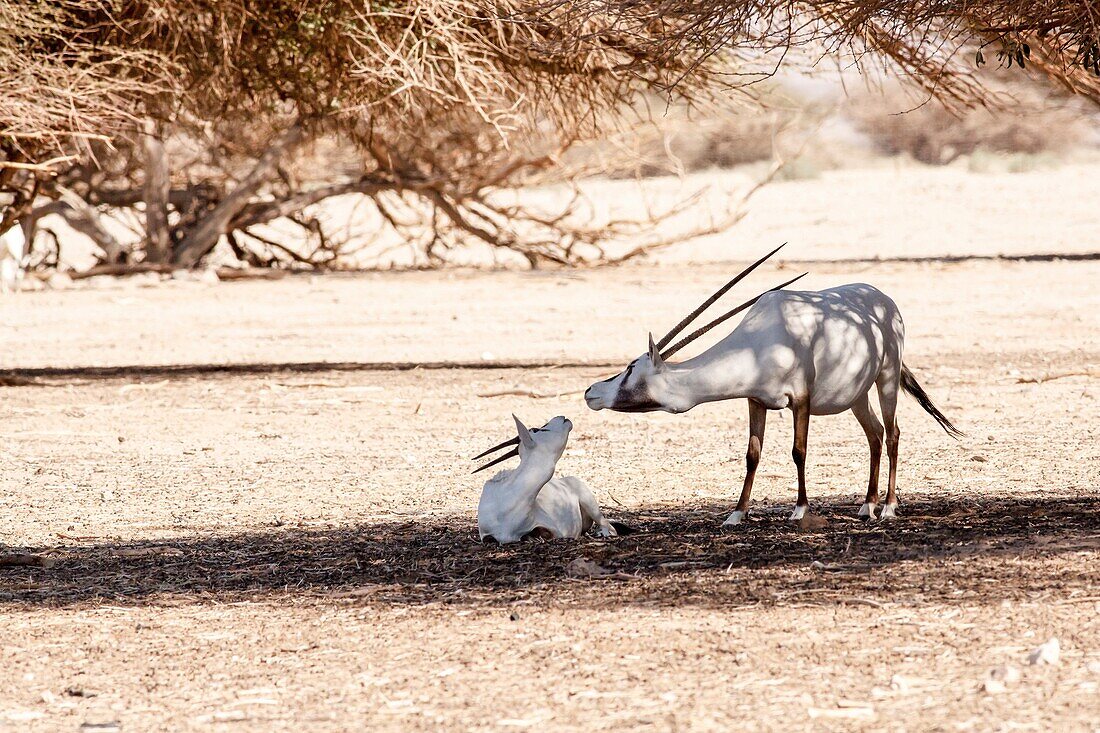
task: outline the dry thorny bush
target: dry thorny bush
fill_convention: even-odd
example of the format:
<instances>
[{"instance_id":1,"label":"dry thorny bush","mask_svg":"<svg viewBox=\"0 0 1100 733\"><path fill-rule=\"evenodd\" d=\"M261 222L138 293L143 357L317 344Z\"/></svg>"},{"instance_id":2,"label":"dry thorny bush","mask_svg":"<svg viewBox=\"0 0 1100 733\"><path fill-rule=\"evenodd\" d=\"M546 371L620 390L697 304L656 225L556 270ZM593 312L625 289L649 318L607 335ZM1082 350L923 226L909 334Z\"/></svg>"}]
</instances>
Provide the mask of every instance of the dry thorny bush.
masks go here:
<instances>
[{"instance_id":1,"label":"dry thorny bush","mask_svg":"<svg viewBox=\"0 0 1100 733\"><path fill-rule=\"evenodd\" d=\"M738 75L745 84L770 76L783 62L806 53L884 60L942 100L963 107L988 101L984 88L972 78L970 58L960 52L973 50L978 65L988 57L1007 67L1037 66L1080 93L1100 99L1100 17L1092 4L1061 0L1036 4L1025 0L980 0L964 3L931 3L920 0L850 0L798 3L732 0L547 0L544 7L569 29L563 36L566 47L577 49L605 43L609 34L629 41L638 71L666 68L669 63L688 68L724 50L731 50L750 63Z\"/></svg>"},{"instance_id":2,"label":"dry thorny bush","mask_svg":"<svg viewBox=\"0 0 1100 733\"><path fill-rule=\"evenodd\" d=\"M146 69L146 84L164 83L157 93L144 94L140 125L103 117L98 121L111 143L94 138L76 163L19 170L33 189L6 212L8 220L26 214L35 193L50 200L24 219L30 233L44 214L60 214L99 245L101 264L118 269L141 265L151 269L193 266L208 256L224 237L240 259L251 264L329 266L340 254L308 207L335 194L359 195L375 208L382 226L413 240L427 265L445 261L448 252L467 240L520 253L531 265L602 259L604 243L642 224L625 222L586 227L569 206L555 211L535 211L498 194L535 182L574 177L557 166L560 154L580 139L592 136L636 90L668 83L667 74L619 74L629 55L615 47L548 53L559 27L519 2L478 3L467 0L437 0L431 3L289 2L250 4L195 0L107 3L73 0L48 32L28 25L14 34L16 48L59 35L85 47L127 48L160 60ZM290 174L304 145L325 138L338 140L358 157L350 175L327 175L308 184ZM313 251L290 248L267 237L261 227L275 220L294 222L316 240ZM119 242L101 217L118 212L138 234L134 242ZM45 135L9 154L32 159L54 139ZM707 87L702 68L682 91L686 97Z\"/></svg>"},{"instance_id":3,"label":"dry thorny bush","mask_svg":"<svg viewBox=\"0 0 1100 733\"><path fill-rule=\"evenodd\" d=\"M53 168L88 152L90 141L103 140L134 121L133 112L141 99L168 87L171 77L160 56L138 48L97 45L81 27L78 2L28 3L15 0L0 0L0 191L0 231L4 231L32 205L39 185Z\"/></svg>"},{"instance_id":4,"label":"dry thorny bush","mask_svg":"<svg viewBox=\"0 0 1100 733\"><path fill-rule=\"evenodd\" d=\"M963 156L970 156L980 152L1029 156L1062 153L1087 138L1084 118L1063 107L1026 107L1012 115L995 115L984 109L970 111L959 117L936 105L927 105L907 114L885 115L873 105L864 103L854 107L853 113L863 132L867 134L880 152L890 155L906 155L919 162L930 165L948 165Z\"/></svg>"},{"instance_id":5,"label":"dry thorny bush","mask_svg":"<svg viewBox=\"0 0 1100 733\"><path fill-rule=\"evenodd\" d=\"M1088 71L1100 72L1097 26L1085 3L1000 3L934 4L885 0L798 4L717 0L627 2L484 0L383 1L73 0L29 4L0 0L0 63L0 194L9 194L0 226L26 215L38 196L50 200L38 213L60 213L99 244L102 263L113 267L184 268L204 261L222 240L247 264L331 266L341 253L308 206L335 194L357 195L375 208L379 225L414 243L426 264L443 263L459 244L471 241L519 253L532 264L602 259L604 243L639 225L585 226L574 210L533 211L502 195L528 184L579 175L560 166L563 152L614 123L640 91L675 92L683 98L709 100L721 86L742 91L771 76L781 63L811 63L822 55L876 55L957 109L990 101L962 50L986 50L1004 63L1035 66L1075 91L1100 98ZM335 137L357 154L349 176L329 174L310 184L291 174L305 144ZM292 223L313 239L313 249L291 248L271 239L262 227L276 220ZM119 212L136 231L132 243L113 240L100 217Z\"/></svg>"}]
</instances>

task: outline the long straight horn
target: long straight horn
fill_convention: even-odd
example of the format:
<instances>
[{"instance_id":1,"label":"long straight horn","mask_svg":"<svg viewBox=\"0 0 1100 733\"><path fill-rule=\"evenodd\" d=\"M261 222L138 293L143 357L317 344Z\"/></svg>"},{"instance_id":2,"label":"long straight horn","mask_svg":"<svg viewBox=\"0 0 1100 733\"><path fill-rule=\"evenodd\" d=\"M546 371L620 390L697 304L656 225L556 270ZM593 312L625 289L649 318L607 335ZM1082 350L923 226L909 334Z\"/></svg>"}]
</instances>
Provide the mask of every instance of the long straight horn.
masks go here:
<instances>
[{"instance_id":1,"label":"long straight horn","mask_svg":"<svg viewBox=\"0 0 1100 733\"><path fill-rule=\"evenodd\" d=\"M666 359L710 330L755 304L761 297L769 292L777 291L804 277L808 273L804 273L763 293L743 303L695 331L667 349L661 354L662 358Z\"/></svg>"},{"instance_id":2,"label":"long straight horn","mask_svg":"<svg viewBox=\"0 0 1100 733\"><path fill-rule=\"evenodd\" d=\"M711 296L666 334L657 344L657 349L662 349L697 317L729 290L764 262L785 246L785 242L751 265L731 280Z\"/></svg>"},{"instance_id":3,"label":"long straight horn","mask_svg":"<svg viewBox=\"0 0 1100 733\"><path fill-rule=\"evenodd\" d=\"M519 449L517 446L516 448L486 464L476 469L471 473L475 474L489 468L511 458L519 455Z\"/></svg>"},{"instance_id":4,"label":"long straight horn","mask_svg":"<svg viewBox=\"0 0 1100 733\"><path fill-rule=\"evenodd\" d=\"M495 446L472 458L471 460L477 460L486 456L502 448L512 445L518 445L520 441L519 437L515 437Z\"/></svg>"}]
</instances>

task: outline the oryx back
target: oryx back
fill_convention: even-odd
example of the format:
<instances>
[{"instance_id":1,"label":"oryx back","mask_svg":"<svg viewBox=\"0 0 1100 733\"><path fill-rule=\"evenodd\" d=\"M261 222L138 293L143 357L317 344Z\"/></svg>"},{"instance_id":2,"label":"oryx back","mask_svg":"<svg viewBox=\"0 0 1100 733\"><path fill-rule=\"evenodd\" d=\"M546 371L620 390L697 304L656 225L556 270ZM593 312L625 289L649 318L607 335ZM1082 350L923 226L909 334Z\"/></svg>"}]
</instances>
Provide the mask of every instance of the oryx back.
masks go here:
<instances>
[{"instance_id":1,"label":"oryx back","mask_svg":"<svg viewBox=\"0 0 1100 733\"><path fill-rule=\"evenodd\" d=\"M886 372L899 376L905 327L893 300L869 284L851 284L819 291L777 291L762 296L736 329L716 346L697 358L701 366L727 362L730 370L738 370L737 381L751 387L748 396L773 409L808 400L812 414L833 414L846 410ZM744 379L747 368L752 370L751 379Z\"/></svg>"}]
</instances>

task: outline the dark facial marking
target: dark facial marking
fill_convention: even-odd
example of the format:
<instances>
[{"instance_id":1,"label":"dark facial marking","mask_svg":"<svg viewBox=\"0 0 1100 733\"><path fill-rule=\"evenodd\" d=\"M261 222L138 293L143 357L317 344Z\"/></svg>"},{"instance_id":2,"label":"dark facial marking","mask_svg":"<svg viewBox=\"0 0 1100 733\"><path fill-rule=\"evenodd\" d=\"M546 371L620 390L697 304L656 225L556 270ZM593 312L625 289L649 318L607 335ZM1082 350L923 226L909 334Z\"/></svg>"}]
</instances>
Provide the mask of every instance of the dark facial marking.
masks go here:
<instances>
[{"instance_id":1,"label":"dark facial marking","mask_svg":"<svg viewBox=\"0 0 1100 733\"><path fill-rule=\"evenodd\" d=\"M622 376L624 382L628 378L636 364L638 359L633 360L625 370ZM603 380L597 383L607 383L619 378L620 375L617 374Z\"/></svg>"},{"instance_id":2,"label":"dark facial marking","mask_svg":"<svg viewBox=\"0 0 1100 733\"><path fill-rule=\"evenodd\" d=\"M645 402L634 402L626 404L615 404L610 407L612 411L627 413L638 413L660 411L662 406L650 400Z\"/></svg>"},{"instance_id":3,"label":"dark facial marking","mask_svg":"<svg viewBox=\"0 0 1100 733\"><path fill-rule=\"evenodd\" d=\"M636 358L624 372L622 381L610 409L619 412L649 412L661 410L661 406L650 398L648 394L643 392L644 386L640 389L627 387L627 382L638 361Z\"/></svg>"}]
</instances>

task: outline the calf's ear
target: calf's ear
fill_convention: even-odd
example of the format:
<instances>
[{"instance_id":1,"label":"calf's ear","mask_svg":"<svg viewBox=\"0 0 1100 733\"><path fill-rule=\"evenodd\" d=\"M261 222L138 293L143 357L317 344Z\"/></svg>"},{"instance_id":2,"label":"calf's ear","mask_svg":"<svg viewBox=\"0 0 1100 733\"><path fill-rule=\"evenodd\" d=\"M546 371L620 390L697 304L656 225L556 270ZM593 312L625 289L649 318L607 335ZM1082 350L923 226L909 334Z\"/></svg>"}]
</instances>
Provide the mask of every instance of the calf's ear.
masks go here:
<instances>
[{"instance_id":1,"label":"calf's ear","mask_svg":"<svg viewBox=\"0 0 1100 733\"><path fill-rule=\"evenodd\" d=\"M518 417L513 414L513 417L516 425L519 438L521 443L526 449L534 449L535 443L531 434L527 427L522 423Z\"/></svg>"}]
</instances>

